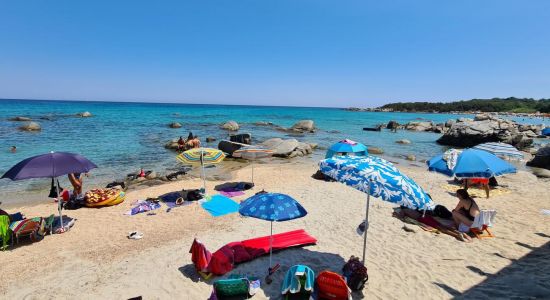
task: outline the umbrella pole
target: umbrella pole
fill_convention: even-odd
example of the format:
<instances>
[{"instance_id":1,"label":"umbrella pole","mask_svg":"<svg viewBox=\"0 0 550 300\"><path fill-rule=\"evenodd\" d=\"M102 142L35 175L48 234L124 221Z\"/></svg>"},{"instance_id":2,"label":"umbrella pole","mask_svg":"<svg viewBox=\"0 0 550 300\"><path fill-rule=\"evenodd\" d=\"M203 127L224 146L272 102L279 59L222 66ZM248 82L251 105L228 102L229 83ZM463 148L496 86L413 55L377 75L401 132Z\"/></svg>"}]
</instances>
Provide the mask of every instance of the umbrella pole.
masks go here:
<instances>
[{"instance_id":1,"label":"umbrella pole","mask_svg":"<svg viewBox=\"0 0 550 300\"><path fill-rule=\"evenodd\" d=\"M369 180L369 182L367 196L366 212L365 221L364 239L363 248L363 256L362 263L365 264L366 256L366 255L367 233L369 225L368 220L369 212L370 198L370 194L371 184Z\"/></svg>"},{"instance_id":2,"label":"umbrella pole","mask_svg":"<svg viewBox=\"0 0 550 300\"><path fill-rule=\"evenodd\" d=\"M270 253L269 266L268 270L269 274L271 273L272 259L272 252L273 232L273 221L271 221L271 226L270 243Z\"/></svg>"},{"instance_id":3,"label":"umbrella pole","mask_svg":"<svg viewBox=\"0 0 550 300\"><path fill-rule=\"evenodd\" d=\"M206 178L205 174L205 170L204 165L205 164L201 163L202 173L201 171L202 175L201 173L203 180L203 185L204 193L206 196L206 189L205 176Z\"/></svg>"},{"instance_id":4,"label":"umbrella pole","mask_svg":"<svg viewBox=\"0 0 550 300\"><path fill-rule=\"evenodd\" d=\"M58 205L58 209L61 229L63 232L64 228L62 214L62 204L63 200L61 196L60 191L59 182L54 177L57 193Z\"/></svg>"},{"instance_id":5,"label":"umbrella pole","mask_svg":"<svg viewBox=\"0 0 550 300\"><path fill-rule=\"evenodd\" d=\"M253 159L251 163L252 165L251 164L252 170L252 177L251 180L253 185L254 183L254 161Z\"/></svg>"}]
</instances>

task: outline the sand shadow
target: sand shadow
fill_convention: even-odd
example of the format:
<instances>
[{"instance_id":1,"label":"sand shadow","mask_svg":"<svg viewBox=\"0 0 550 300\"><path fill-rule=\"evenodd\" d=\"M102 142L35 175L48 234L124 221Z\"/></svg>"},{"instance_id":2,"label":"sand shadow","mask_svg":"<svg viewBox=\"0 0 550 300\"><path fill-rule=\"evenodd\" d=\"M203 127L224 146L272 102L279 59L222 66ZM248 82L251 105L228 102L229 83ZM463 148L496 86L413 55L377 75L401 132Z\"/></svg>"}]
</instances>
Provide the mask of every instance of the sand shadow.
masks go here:
<instances>
[{"instance_id":1,"label":"sand shadow","mask_svg":"<svg viewBox=\"0 0 550 300\"><path fill-rule=\"evenodd\" d=\"M479 274L479 275L488 277L489 276L493 274L487 273L478 268L474 266L467 266L466 268L477 274Z\"/></svg>"},{"instance_id":2,"label":"sand shadow","mask_svg":"<svg viewBox=\"0 0 550 300\"><path fill-rule=\"evenodd\" d=\"M536 235L547 238L550 238L550 235L544 233L538 232L534 234L536 234Z\"/></svg>"},{"instance_id":3,"label":"sand shadow","mask_svg":"<svg viewBox=\"0 0 550 300\"><path fill-rule=\"evenodd\" d=\"M546 299L550 293L550 282L547 275L550 274L550 241L540 247L536 247L528 246L532 251L526 255L518 259L511 262L511 264L494 274L487 275L487 279L464 292L461 296L456 296L457 299L476 299L480 298L487 299Z\"/></svg>"},{"instance_id":4,"label":"sand shadow","mask_svg":"<svg viewBox=\"0 0 550 300\"><path fill-rule=\"evenodd\" d=\"M537 248L530 245L526 244L522 242L517 242L514 244L521 246L530 250L534 250Z\"/></svg>"},{"instance_id":5,"label":"sand shadow","mask_svg":"<svg viewBox=\"0 0 550 300\"><path fill-rule=\"evenodd\" d=\"M214 277L207 281L202 280L195 270L194 266L191 264L183 266L178 269L184 277L188 278L195 282L201 281L209 285L213 285L216 280L225 279L232 274L238 274L247 276L258 277L261 281L261 289L267 298L274 299L281 299L280 289L286 273L293 265L302 264L311 267L317 276L321 271L328 270L341 274L342 268L346 262L344 258L338 254L315 251L308 249L307 247L293 248L284 250L273 253L273 264L280 263L280 268L271 276L272 284L267 284L265 280L267 273L269 262L269 256L263 256L251 261L236 265L232 271L222 276ZM362 291L352 293L353 299L360 299L364 298Z\"/></svg>"},{"instance_id":6,"label":"sand shadow","mask_svg":"<svg viewBox=\"0 0 550 300\"><path fill-rule=\"evenodd\" d=\"M455 297L460 296L461 294L458 290L454 289L447 285L443 283L435 282L432 283L437 286L438 286L444 290L452 296Z\"/></svg>"}]
</instances>

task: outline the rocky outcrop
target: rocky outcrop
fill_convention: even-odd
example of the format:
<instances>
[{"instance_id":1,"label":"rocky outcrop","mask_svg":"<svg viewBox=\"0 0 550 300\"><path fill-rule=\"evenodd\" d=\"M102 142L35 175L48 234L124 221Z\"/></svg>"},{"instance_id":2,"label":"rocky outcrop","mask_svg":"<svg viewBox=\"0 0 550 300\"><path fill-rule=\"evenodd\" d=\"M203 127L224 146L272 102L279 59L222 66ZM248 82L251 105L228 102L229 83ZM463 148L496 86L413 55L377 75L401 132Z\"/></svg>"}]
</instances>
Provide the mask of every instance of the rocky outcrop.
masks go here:
<instances>
[{"instance_id":1,"label":"rocky outcrop","mask_svg":"<svg viewBox=\"0 0 550 300\"><path fill-rule=\"evenodd\" d=\"M173 122L169 124L169 127L171 128L178 129L176 128L180 128L183 126L179 123L177 122Z\"/></svg>"},{"instance_id":2,"label":"rocky outcrop","mask_svg":"<svg viewBox=\"0 0 550 300\"><path fill-rule=\"evenodd\" d=\"M77 113L77 116L82 117L92 117L92 114L90 112L86 111L84 112Z\"/></svg>"},{"instance_id":3,"label":"rocky outcrop","mask_svg":"<svg viewBox=\"0 0 550 300\"><path fill-rule=\"evenodd\" d=\"M234 131L238 131L240 127L239 128L239 124L235 121L231 120L226 122L221 125L220 124L220 128L225 129L223 130Z\"/></svg>"},{"instance_id":4,"label":"rocky outcrop","mask_svg":"<svg viewBox=\"0 0 550 300\"><path fill-rule=\"evenodd\" d=\"M252 123L255 125L258 126L274 126L274 123L270 122L259 121L259 122Z\"/></svg>"},{"instance_id":5,"label":"rocky outcrop","mask_svg":"<svg viewBox=\"0 0 550 300\"><path fill-rule=\"evenodd\" d=\"M316 146L316 144L311 144L300 142L295 139L288 139L284 140L280 138L272 138L261 143L261 145L269 149L273 150L273 156L287 158L291 158L299 156L304 156L312 153Z\"/></svg>"},{"instance_id":6,"label":"rocky outcrop","mask_svg":"<svg viewBox=\"0 0 550 300\"><path fill-rule=\"evenodd\" d=\"M405 129L407 130L418 131L433 131L434 126L433 122L429 121L411 121L405 125Z\"/></svg>"},{"instance_id":7,"label":"rocky outcrop","mask_svg":"<svg viewBox=\"0 0 550 300\"><path fill-rule=\"evenodd\" d=\"M26 122L28 122L32 120L32 119L28 117L18 116L15 117L10 118L7 120L11 121Z\"/></svg>"},{"instance_id":8,"label":"rocky outcrop","mask_svg":"<svg viewBox=\"0 0 550 300\"><path fill-rule=\"evenodd\" d=\"M315 132L316 130L316 128L313 120L301 120L293 125L290 129L290 130L298 132Z\"/></svg>"},{"instance_id":9,"label":"rocky outcrop","mask_svg":"<svg viewBox=\"0 0 550 300\"><path fill-rule=\"evenodd\" d=\"M536 152L535 156L531 161L527 162L527 166L533 167L542 168L550 170L550 144L547 144Z\"/></svg>"},{"instance_id":10,"label":"rocky outcrop","mask_svg":"<svg viewBox=\"0 0 550 300\"><path fill-rule=\"evenodd\" d=\"M41 131L41 127L39 123L35 122L28 122L19 127L20 130L25 131Z\"/></svg>"},{"instance_id":11,"label":"rocky outcrop","mask_svg":"<svg viewBox=\"0 0 550 300\"><path fill-rule=\"evenodd\" d=\"M451 124L451 127L447 129L442 137L436 141L440 144L459 147L471 147L481 143L490 142L502 142L510 144L519 149L525 149L531 146L533 142L532 138L537 136L537 132L541 130L540 126L529 125L529 126L520 125L511 120L501 119L491 115L484 114L478 116L474 119L460 118Z\"/></svg>"},{"instance_id":12,"label":"rocky outcrop","mask_svg":"<svg viewBox=\"0 0 550 300\"><path fill-rule=\"evenodd\" d=\"M368 147L368 153L371 154L382 154L384 153L383 149L376 147Z\"/></svg>"},{"instance_id":13,"label":"rocky outcrop","mask_svg":"<svg viewBox=\"0 0 550 300\"><path fill-rule=\"evenodd\" d=\"M167 142L164 147L167 149L176 150L178 150L179 146L178 143L178 139L176 138L177 139L173 139Z\"/></svg>"}]
</instances>

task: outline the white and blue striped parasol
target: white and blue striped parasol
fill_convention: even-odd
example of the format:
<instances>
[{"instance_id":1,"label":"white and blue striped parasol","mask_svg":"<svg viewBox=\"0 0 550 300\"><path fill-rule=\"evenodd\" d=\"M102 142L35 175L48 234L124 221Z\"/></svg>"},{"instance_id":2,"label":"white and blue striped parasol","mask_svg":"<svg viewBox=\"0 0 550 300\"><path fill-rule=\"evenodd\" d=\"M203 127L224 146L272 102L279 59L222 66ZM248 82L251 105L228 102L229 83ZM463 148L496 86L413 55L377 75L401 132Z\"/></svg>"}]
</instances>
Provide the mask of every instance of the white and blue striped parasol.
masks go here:
<instances>
[{"instance_id":1,"label":"white and blue striped parasol","mask_svg":"<svg viewBox=\"0 0 550 300\"><path fill-rule=\"evenodd\" d=\"M475 149L482 150L493 154L502 158L514 159L518 159L520 160L524 158L524 154L513 146L505 143L497 142L490 142L489 143L485 143L472 147Z\"/></svg>"}]
</instances>

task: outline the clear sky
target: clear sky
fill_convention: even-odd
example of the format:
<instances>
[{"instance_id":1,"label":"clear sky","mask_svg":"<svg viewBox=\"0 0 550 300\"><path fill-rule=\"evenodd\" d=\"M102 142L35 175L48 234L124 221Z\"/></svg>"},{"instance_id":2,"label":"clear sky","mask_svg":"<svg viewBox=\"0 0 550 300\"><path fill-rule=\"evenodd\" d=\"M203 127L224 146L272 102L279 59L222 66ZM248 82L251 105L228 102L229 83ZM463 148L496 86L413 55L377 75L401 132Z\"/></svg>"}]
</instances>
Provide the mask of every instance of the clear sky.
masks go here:
<instances>
[{"instance_id":1,"label":"clear sky","mask_svg":"<svg viewBox=\"0 0 550 300\"><path fill-rule=\"evenodd\" d=\"M0 98L63 99L166 102L321 106L374 106L393 101L444 101L475 98L512 96L540 98L550 96L550 0L463 0L459 1L423 0L384 1L306 0L144 1L0 0Z\"/></svg>"}]
</instances>

